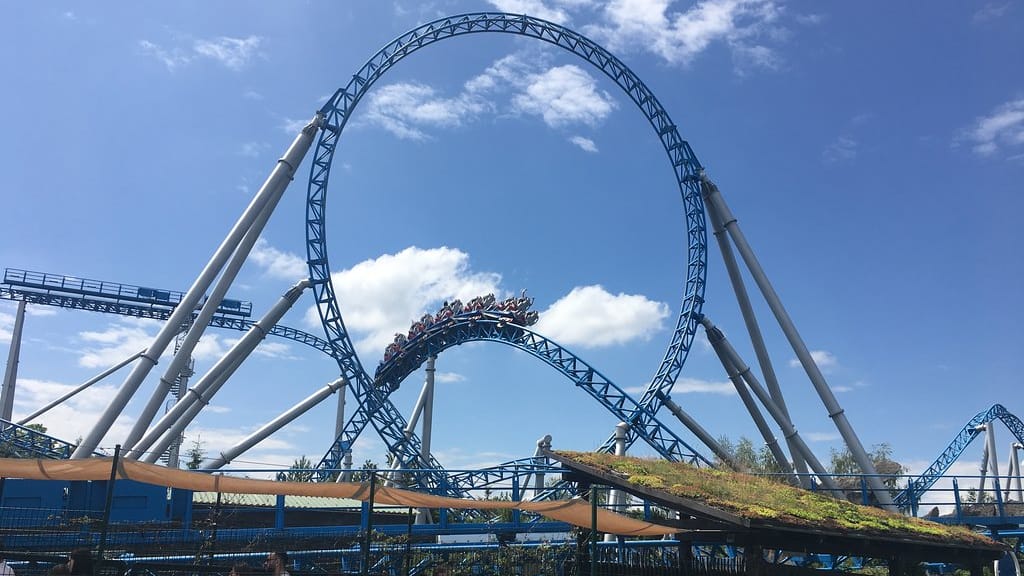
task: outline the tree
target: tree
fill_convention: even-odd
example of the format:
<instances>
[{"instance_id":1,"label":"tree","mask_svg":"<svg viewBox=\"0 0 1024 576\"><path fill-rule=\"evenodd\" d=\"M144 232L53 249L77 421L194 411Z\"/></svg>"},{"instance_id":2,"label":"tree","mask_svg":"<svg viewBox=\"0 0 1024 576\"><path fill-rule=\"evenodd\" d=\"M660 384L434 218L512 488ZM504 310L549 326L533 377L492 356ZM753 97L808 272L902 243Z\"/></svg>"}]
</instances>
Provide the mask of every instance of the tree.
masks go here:
<instances>
[{"instance_id":1,"label":"tree","mask_svg":"<svg viewBox=\"0 0 1024 576\"><path fill-rule=\"evenodd\" d=\"M771 450L766 444L762 444L759 448L755 448L754 441L742 435L735 445L727 436L723 435L717 440L723 449L730 454L733 460L742 471L757 474L776 474L784 471L776 460ZM716 464L725 468L724 461L716 457Z\"/></svg>"},{"instance_id":2,"label":"tree","mask_svg":"<svg viewBox=\"0 0 1024 576\"><path fill-rule=\"evenodd\" d=\"M188 460L186 464L186 467L191 470L197 470L205 459L205 451L204 444L201 440L201 437L197 435L196 439L193 440L191 446L188 451Z\"/></svg>"},{"instance_id":3,"label":"tree","mask_svg":"<svg viewBox=\"0 0 1024 576\"><path fill-rule=\"evenodd\" d=\"M357 471L352 474L352 482L358 482L369 481L371 475L379 468L371 459L366 459L362 467L364 470Z\"/></svg>"},{"instance_id":4,"label":"tree","mask_svg":"<svg viewBox=\"0 0 1024 576\"><path fill-rule=\"evenodd\" d=\"M894 497L900 489L899 483L900 476L906 473L906 467L892 459L892 447L887 443L881 443L872 446L872 451L868 454L878 474L882 476L882 482ZM840 450L832 449L830 471L837 474L863 474L860 468L847 446ZM861 478L850 476L836 479L840 487L847 491L847 499L857 502L861 501Z\"/></svg>"},{"instance_id":5,"label":"tree","mask_svg":"<svg viewBox=\"0 0 1024 576\"><path fill-rule=\"evenodd\" d=\"M303 454L301 457L294 460L290 470L283 475L283 480L293 482L312 482L315 474L312 469L314 466L310 460Z\"/></svg>"}]
</instances>

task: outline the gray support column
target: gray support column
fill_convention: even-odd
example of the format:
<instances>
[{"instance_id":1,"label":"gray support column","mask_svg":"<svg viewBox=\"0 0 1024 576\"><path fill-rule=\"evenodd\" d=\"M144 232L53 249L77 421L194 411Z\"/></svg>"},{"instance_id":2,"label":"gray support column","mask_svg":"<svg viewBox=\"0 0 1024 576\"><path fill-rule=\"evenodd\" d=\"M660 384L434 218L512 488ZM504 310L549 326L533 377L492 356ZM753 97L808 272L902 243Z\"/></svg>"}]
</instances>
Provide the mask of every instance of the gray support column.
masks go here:
<instances>
[{"instance_id":1,"label":"gray support column","mask_svg":"<svg viewBox=\"0 0 1024 576\"><path fill-rule=\"evenodd\" d=\"M1014 442L1013 447L1012 457L1014 473L1014 483L1017 496L1017 501L1024 503L1024 490L1022 490L1021 470L1019 456L1019 450L1024 449L1024 444Z\"/></svg>"},{"instance_id":2,"label":"gray support column","mask_svg":"<svg viewBox=\"0 0 1024 576\"><path fill-rule=\"evenodd\" d=\"M672 413L688 428L726 464L731 469L739 471L737 463L733 460L732 455L727 452L703 427L668 396L659 391L656 394L662 402L665 407Z\"/></svg>"},{"instance_id":3,"label":"gray support column","mask_svg":"<svg viewBox=\"0 0 1024 576\"><path fill-rule=\"evenodd\" d=\"M26 302L22 300L18 304L9 351L8 359L2 389L0 393L0 418L8 422L12 421L13 408L21 343L25 314Z\"/></svg>"},{"instance_id":4,"label":"gray support column","mask_svg":"<svg viewBox=\"0 0 1024 576\"><path fill-rule=\"evenodd\" d=\"M285 189L293 177L295 171L305 156L322 121L319 111L294 140L284 157L280 159L263 185L182 299L143 356L146 361L138 363L129 375L97 423L74 452L71 458L85 458L91 455L142 383L180 328L191 316L202 297L214 280L269 201Z\"/></svg>"},{"instance_id":5,"label":"gray support column","mask_svg":"<svg viewBox=\"0 0 1024 576\"><path fill-rule=\"evenodd\" d=\"M221 453L219 457L208 460L202 464L201 469L206 471L219 469L233 460L316 405L332 394L338 391L344 391L346 380L342 377L328 384L260 428L241 441Z\"/></svg>"},{"instance_id":6,"label":"gray support column","mask_svg":"<svg viewBox=\"0 0 1024 576\"><path fill-rule=\"evenodd\" d=\"M340 436L344 428L345 420L345 411L347 387L347 380L342 379L337 401L335 429L333 438L336 438Z\"/></svg>"},{"instance_id":7,"label":"gray support column","mask_svg":"<svg viewBox=\"0 0 1024 576\"><path fill-rule=\"evenodd\" d=\"M731 246L728 235L724 230L725 223L721 215L715 208L715 204L706 200L710 190L706 179L702 184L702 194L705 198L705 204L713 229L713 234L717 241L736 299L741 311L749 337L770 394L787 418L791 419L769 355L741 273ZM806 488L810 487L806 464L790 443L789 450L795 467L800 474L799 481Z\"/></svg>"},{"instance_id":8,"label":"gray support column","mask_svg":"<svg viewBox=\"0 0 1024 576\"><path fill-rule=\"evenodd\" d=\"M422 411L423 418L421 440L421 457L423 462L429 462L431 441L434 393L436 356L430 356L427 360L425 369L426 377L423 391L424 399ZM427 524L431 523L430 509L422 508L417 511L416 524Z\"/></svg>"},{"instance_id":9,"label":"gray support column","mask_svg":"<svg viewBox=\"0 0 1024 576\"><path fill-rule=\"evenodd\" d=\"M761 266L732 213L716 186L705 176L701 185L707 187L706 197L725 223L725 227L774 315L797 357L815 388L829 415L863 473L868 476L867 481L879 502L886 509L895 510L891 496L878 475L876 469L817 365Z\"/></svg>"},{"instance_id":10,"label":"gray support column","mask_svg":"<svg viewBox=\"0 0 1024 576\"><path fill-rule=\"evenodd\" d=\"M996 498L996 494L1000 489L1000 483L998 461L996 450L996 446L994 422L987 423L986 440L986 450L989 456L991 471L991 482L993 497Z\"/></svg>"},{"instance_id":11,"label":"gray support column","mask_svg":"<svg viewBox=\"0 0 1024 576\"><path fill-rule=\"evenodd\" d=\"M289 289L264 317L257 321L224 357L220 359L174 407L142 438L129 455L133 458L141 458L142 454L153 447L159 438L169 432L180 434L203 405L197 405L194 411L192 406L198 402L207 403L220 386L237 368L296 301L304 290L311 284L306 278ZM159 442L163 447L158 450L154 449L143 461L148 461L159 456L169 444L169 440Z\"/></svg>"},{"instance_id":12,"label":"gray support column","mask_svg":"<svg viewBox=\"0 0 1024 576\"><path fill-rule=\"evenodd\" d=\"M986 439L983 445L983 451L979 471L980 478L977 493L977 502L980 503L984 501L985 486L990 458L989 451L989 445ZM984 431L987 435L988 426L987 424L982 424L974 428L977 430Z\"/></svg>"},{"instance_id":13,"label":"gray support column","mask_svg":"<svg viewBox=\"0 0 1024 576\"><path fill-rule=\"evenodd\" d=\"M830 490L839 490L835 483L810 449L806 445L789 419L784 415L739 356L725 337L715 338L724 355L754 393L779 426L787 440L792 442L825 486ZM714 330L721 334L708 318L704 317L701 324L710 332Z\"/></svg>"},{"instance_id":14,"label":"gray support column","mask_svg":"<svg viewBox=\"0 0 1024 576\"><path fill-rule=\"evenodd\" d=\"M534 454L534 458L538 458L542 457L544 453L551 450L552 444L552 436L548 434L537 440L537 447ZM534 488L533 491L533 497L536 498L542 494L544 487L545 474L542 472L536 472L533 477ZM529 480L524 484L529 485Z\"/></svg>"},{"instance_id":15,"label":"gray support column","mask_svg":"<svg viewBox=\"0 0 1024 576\"><path fill-rule=\"evenodd\" d=\"M626 441L628 437L628 431L629 427L626 422L621 422L616 425L614 432L614 452L616 456L624 456L626 452ZM626 494L620 490L616 489L609 490L608 502L612 511L622 515L626 500ZM606 534L602 537L605 542L615 542L618 537L614 534Z\"/></svg>"},{"instance_id":16,"label":"gray support column","mask_svg":"<svg viewBox=\"0 0 1024 576\"><path fill-rule=\"evenodd\" d=\"M721 331L711 324L710 320L705 319L704 326L709 340L733 385L780 468L786 473L792 475L793 469L788 460L785 453L781 450L773 432L762 414L743 379L743 371L745 367L738 364L732 359L727 350L728 343Z\"/></svg>"}]
</instances>

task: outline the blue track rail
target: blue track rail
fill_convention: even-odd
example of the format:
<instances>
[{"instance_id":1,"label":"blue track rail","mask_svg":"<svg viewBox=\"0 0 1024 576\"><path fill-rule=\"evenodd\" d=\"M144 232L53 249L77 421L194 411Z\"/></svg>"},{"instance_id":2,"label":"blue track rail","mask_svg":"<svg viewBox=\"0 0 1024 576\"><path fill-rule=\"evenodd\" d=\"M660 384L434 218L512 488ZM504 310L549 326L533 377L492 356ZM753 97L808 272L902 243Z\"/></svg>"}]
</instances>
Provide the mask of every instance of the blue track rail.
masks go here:
<instances>
[{"instance_id":1,"label":"blue track rail","mask_svg":"<svg viewBox=\"0 0 1024 576\"><path fill-rule=\"evenodd\" d=\"M422 467L425 463L417 464L419 439L404 434L394 411L390 410L357 356L346 328L332 282L326 240L326 218L327 196L331 167L340 136L355 108L375 82L406 56L440 40L475 33L502 33L535 38L577 55L598 69L623 90L648 121L662 143L674 171L682 197L687 231L687 274L678 320L666 353L654 377L638 403L641 408L626 418L633 424L627 440L629 444L660 426L653 417L681 371L696 332L704 297L706 270L706 227L699 180L702 168L688 143L680 136L676 126L653 93L627 66L601 46L576 32L553 23L527 16L493 12L466 14L439 19L409 31L386 45L368 60L345 87L338 90L320 111L325 119L313 158L307 194L307 260L318 310L328 340L336 350L339 366L364 410L352 428L359 431L370 422L400 462L410 467ZM343 436L337 439L321 463L322 469L337 469L351 439ZM597 393L610 395L601 402L609 407L620 402L617 391L609 385ZM610 451L613 441L610 437L603 448Z\"/></svg>"},{"instance_id":2,"label":"blue track rail","mask_svg":"<svg viewBox=\"0 0 1024 576\"><path fill-rule=\"evenodd\" d=\"M894 499L894 503L902 509L907 509L914 505L918 497L932 487L938 479L942 477L949 468L959 457L971 442L981 434L980 425L999 420L1013 433L1018 442L1024 443L1024 423L1000 404L996 404L987 410L979 413L971 419L938 458L919 476L909 482L907 489L897 495Z\"/></svg>"}]
</instances>

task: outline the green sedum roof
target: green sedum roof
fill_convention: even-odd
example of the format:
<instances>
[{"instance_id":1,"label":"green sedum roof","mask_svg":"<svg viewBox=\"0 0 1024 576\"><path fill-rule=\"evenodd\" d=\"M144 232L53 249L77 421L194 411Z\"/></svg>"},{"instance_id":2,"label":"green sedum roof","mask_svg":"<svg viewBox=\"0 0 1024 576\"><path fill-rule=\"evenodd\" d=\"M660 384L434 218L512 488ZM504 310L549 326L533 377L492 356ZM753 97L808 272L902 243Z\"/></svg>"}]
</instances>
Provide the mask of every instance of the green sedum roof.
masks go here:
<instances>
[{"instance_id":1,"label":"green sedum roof","mask_svg":"<svg viewBox=\"0 0 1024 576\"><path fill-rule=\"evenodd\" d=\"M656 459L621 457L606 453L589 453L566 451L553 451L554 455L623 479L630 484L696 502L731 513L759 524L822 530L844 533L853 532L885 537L902 538L906 537L967 546L978 545L988 547L999 546L994 541L965 527L949 526L885 511L877 508L855 504L785 484L776 479L710 468L698 468L688 464Z\"/></svg>"}]
</instances>

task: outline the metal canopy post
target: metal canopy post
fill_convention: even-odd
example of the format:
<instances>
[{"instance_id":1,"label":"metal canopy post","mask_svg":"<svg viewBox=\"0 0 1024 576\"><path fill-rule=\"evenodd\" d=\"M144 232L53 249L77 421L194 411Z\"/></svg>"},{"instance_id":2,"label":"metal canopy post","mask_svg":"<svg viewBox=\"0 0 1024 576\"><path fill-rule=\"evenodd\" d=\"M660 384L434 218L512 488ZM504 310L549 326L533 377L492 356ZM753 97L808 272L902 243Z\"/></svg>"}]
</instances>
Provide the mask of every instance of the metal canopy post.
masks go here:
<instances>
[{"instance_id":1,"label":"metal canopy post","mask_svg":"<svg viewBox=\"0 0 1024 576\"><path fill-rule=\"evenodd\" d=\"M204 294L272 197L281 193L293 179L295 171L305 156L322 121L322 115L318 112L311 121L294 140L283 158L279 160L267 179L182 299L143 356L146 361L138 363L129 375L99 420L73 454L71 458L85 458L90 456L119 416L181 327L191 316Z\"/></svg>"},{"instance_id":2,"label":"metal canopy post","mask_svg":"<svg viewBox=\"0 0 1024 576\"><path fill-rule=\"evenodd\" d=\"M850 451L864 474L868 475L867 480L880 504L886 509L895 510L891 495L879 477L873 464L816 363L751 248L731 211L717 187L706 176L702 176L702 186L706 189L704 193L707 202L713 205L755 282L758 286L792 348Z\"/></svg>"}]
</instances>

